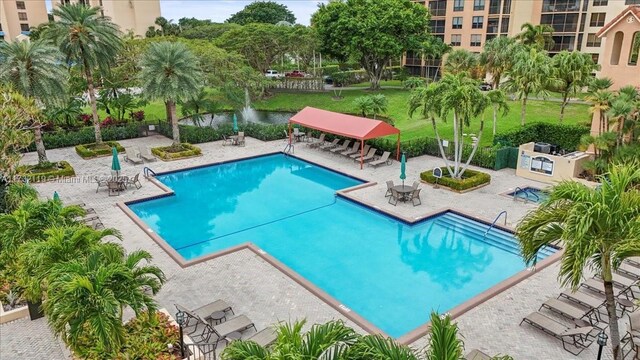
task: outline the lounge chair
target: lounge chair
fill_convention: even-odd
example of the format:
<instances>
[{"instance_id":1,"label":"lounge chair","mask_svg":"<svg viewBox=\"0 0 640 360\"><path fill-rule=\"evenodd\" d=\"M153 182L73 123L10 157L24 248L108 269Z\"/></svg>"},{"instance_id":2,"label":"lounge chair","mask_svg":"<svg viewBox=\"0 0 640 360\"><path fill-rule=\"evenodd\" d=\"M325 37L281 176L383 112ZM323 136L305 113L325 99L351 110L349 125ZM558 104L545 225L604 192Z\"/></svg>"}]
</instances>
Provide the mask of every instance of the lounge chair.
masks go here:
<instances>
[{"instance_id":1,"label":"lounge chair","mask_svg":"<svg viewBox=\"0 0 640 360\"><path fill-rule=\"evenodd\" d=\"M345 156L349 156L356 153L360 153L360 144L356 141L352 147L340 153L340 154Z\"/></svg>"},{"instance_id":2,"label":"lounge chair","mask_svg":"<svg viewBox=\"0 0 640 360\"><path fill-rule=\"evenodd\" d=\"M277 334L276 330L272 327L268 327L252 335L245 340L248 341L252 341L263 347L267 347L272 344L277 340Z\"/></svg>"},{"instance_id":3,"label":"lounge chair","mask_svg":"<svg viewBox=\"0 0 640 360\"><path fill-rule=\"evenodd\" d=\"M619 273L625 276L635 279L640 279L640 268L625 262L624 262L619 265L619 267L615 270Z\"/></svg>"},{"instance_id":4,"label":"lounge chair","mask_svg":"<svg viewBox=\"0 0 640 360\"><path fill-rule=\"evenodd\" d=\"M246 315L240 315L220 324L212 327L213 331L218 337L218 341L223 340L232 333L241 332L253 327L257 331L254 324Z\"/></svg>"},{"instance_id":5,"label":"lounge chair","mask_svg":"<svg viewBox=\"0 0 640 360\"><path fill-rule=\"evenodd\" d=\"M586 326L574 328L558 322L538 312L534 312L524 317L520 324L526 323L562 341L564 349L574 355L578 355L592 343L593 339L589 341L589 335L594 328L591 326Z\"/></svg>"},{"instance_id":6,"label":"lounge chair","mask_svg":"<svg viewBox=\"0 0 640 360\"><path fill-rule=\"evenodd\" d=\"M636 281L617 274L613 274L612 281L614 286L620 289L614 289L614 293L616 296L629 290L636 282ZM604 285L601 279L592 278L587 280L581 284L581 286L590 290L598 293L605 294Z\"/></svg>"},{"instance_id":7,"label":"lounge chair","mask_svg":"<svg viewBox=\"0 0 640 360\"><path fill-rule=\"evenodd\" d=\"M336 147L328 150L331 151L329 152L336 153L341 152L346 150L351 144L352 141L350 140L344 140L342 144L342 145Z\"/></svg>"},{"instance_id":8,"label":"lounge chair","mask_svg":"<svg viewBox=\"0 0 640 360\"><path fill-rule=\"evenodd\" d=\"M381 157L380 158L380 159L370 162L369 165L372 166L377 167L378 165L387 164L391 164L391 160L389 159L390 153L391 152L385 151Z\"/></svg>"},{"instance_id":9,"label":"lounge chair","mask_svg":"<svg viewBox=\"0 0 640 360\"><path fill-rule=\"evenodd\" d=\"M132 185L136 187L136 189L140 189L142 186L141 182L139 180L139 173L138 173L132 178L127 178L126 182L125 183L126 186Z\"/></svg>"},{"instance_id":10,"label":"lounge chair","mask_svg":"<svg viewBox=\"0 0 640 360\"><path fill-rule=\"evenodd\" d=\"M369 151L366 156L363 157L362 160L365 163L369 161L371 161L375 159L375 155L377 151L377 149L375 148L370 148ZM360 157L359 156L355 158L354 157L354 161L358 161Z\"/></svg>"},{"instance_id":11,"label":"lounge chair","mask_svg":"<svg viewBox=\"0 0 640 360\"><path fill-rule=\"evenodd\" d=\"M96 181L97 185L96 193L98 192L101 187L107 187L107 180L104 179L100 179L98 176L94 176L94 180Z\"/></svg>"},{"instance_id":12,"label":"lounge chair","mask_svg":"<svg viewBox=\"0 0 640 360\"><path fill-rule=\"evenodd\" d=\"M477 349L474 349L464 356L466 357L463 359L468 360L490 360L493 358Z\"/></svg>"},{"instance_id":13,"label":"lounge chair","mask_svg":"<svg viewBox=\"0 0 640 360\"><path fill-rule=\"evenodd\" d=\"M234 314L231 306L227 304L224 300L217 300L213 302L198 308L192 311L194 313L206 321L213 320L212 314L217 313L229 313Z\"/></svg>"},{"instance_id":14,"label":"lounge chair","mask_svg":"<svg viewBox=\"0 0 640 360\"><path fill-rule=\"evenodd\" d=\"M563 298L589 308L596 309L602 306L605 301L603 297L598 297L579 291L573 292L562 292L558 297L558 299Z\"/></svg>"},{"instance_id":15,"label":"lounge chair","mask_svg":"<svg viewBox=\"0 0 640 360\"><path fill-rule=\"evenodd\" d=\"M339 139L335 138L331 143L322 145L318 147L321 150L328 150L333 148L337 146L338 146Z\"/></svg>"},{"instance_id":16,"label":"lounge chair","mask_svg":"<svg viewBox=\"0 0 640 360\"><path fill-rule=\"evenodd\" d=\"M421 190L422 189L415 188L409 195L409 197L407 201L411 201L413 205L414 206L421 205L421 200L419 195ZM416 202L417 200L417 204Z\"/></svg>"},{"instance_id":17,"label":"lounge chair","mask_svg":"<svg viewBox=\"0 0 640 360\"><path fill-rule=\"evenodd\" d=\"M542 304L539 310L546 309L560 315L577 323L576 321L583 321L588 325L596 327L600 323L600 319L598 318L596 309L589 307L585 309L584 307L578 307L572 303L559 300L560 299L550 298Z\"/></svg>"},{"instance_id":18,"label":"lounge chair","mask_svg":"<svg viewBox=\"0 0 640 360\"><path fill-rule=\"evenodd\" d=\"M239 132L238 135L236 142L236 145L241 146L245 146L246 144L245 140L245 136L244 132Z\"/></svg>"},{"instance_id":19,"label":"lounge chair","mask_svg":"<svg viewBox=\"0 0 640 360\"><path fill-rule=\"evenodd\" d=\"M98 215L94 213L92 214L88 214L78 218L76 218L76 221L84 223L88 223L93 221L94 220L99 219Z\"/></svg>"},{"instance_id":20,"label":"lounge chair","mask_svg":"<svg viewBox=\"0 0 640 360\"><path fill-rule=\"evenodd\" d=\"M307 144L310 148L314 148L320 146L324 144L325 135L323 132L316 141L315 139L313 142Z\"/></svg>"},{"instance_id":21,"label":"lounge chair","mask_svg":"<svg viewBox=\"0 0 640 360\"><path fill-rule=\"evenodd\" d=\"M353 159L356 160L360 158L361 154L366 154L368 153L370 148L371 148L371 145L366 144L362 152L358 151L358 152L348 156Z\"/></svg>"},{"instance_id":22,"label":"lounge chair","mask_svg":"<svg viewBox=\"0 0 640 360\"><path fill-rule=\"evenodd\" d=\"M387 189L386 194L385 192L385 197L388 197L392 195L392 189L394 186L394 185L393 181L386 181Z\"/></svg>"},{"instance_id":23,"label":"lounge chair","mask_svg":"<svg viewBox=\"0 0 640 360\"><path fill-rule=\"evenodd\" d=\"M128 162L130 162L134 164L142 164L143 162L142 158L140 157L139 150L137 147L126 147L125 149L124 160Z\"/></svg>"},{"instance_id":24,"label":"lounge chair","mask_svg":"<svg viewBox=\"0 0 640 360\"><path fill-rule=\"evenodd\" d=\"M104 229L104 225L103 224L99 219L96 219L92 221L91 226L94 230L99 230Z\"/></svg>"},{"instance_id":25,"label":"lounge chair","mask_svg":"<svg viewBox=\"0 0 640 360\"><path fill-rule=\"evenodd\" d=\"M223 144L221 145L225 146L229 145L233 145L233 140L229 138L228 139L225 135L221 135L223 139Z\"/></svg>"},{"instance_id":26,"label":"lounge chair","mask_svg":"<svg viewBox=\"0 0 640 360\"><path fill-rule=\"evenodd\" d=\"M153 154L151 151L152 150L148 147L144 147L144 151L141 151L140 153L140 157L144 160L150 162L156 161L157 159Z\"/></svg>"},{"instance_id":27,"label":"lounge chair","mask_svg":"<svg viewBox=\"0 0 640 360\"><path fill-rule=\"evenodd\" d=\"M622 343L629 342L631 345L631 349L629 352L633 351L636 353L636 357L634 359L638 358L638 354L640 350L640 311L635 311L628 314L629 322L627 330L627 334L622 338ZM628 353L624 354L624 350L623 351L623 359L627 358ZM624 349L624 346L622 348Z\"/></svg>"},{"instance_id":28,"label":"lounge chair","mask_svg":"<svg viewBox=\"0 0 640 360\"><path fill-rule=\"evenodd\" d=\"M640 256L635 256L637 257L632 257L626 258L623 262L640 268Z\"/></svg>"}]
</instances>

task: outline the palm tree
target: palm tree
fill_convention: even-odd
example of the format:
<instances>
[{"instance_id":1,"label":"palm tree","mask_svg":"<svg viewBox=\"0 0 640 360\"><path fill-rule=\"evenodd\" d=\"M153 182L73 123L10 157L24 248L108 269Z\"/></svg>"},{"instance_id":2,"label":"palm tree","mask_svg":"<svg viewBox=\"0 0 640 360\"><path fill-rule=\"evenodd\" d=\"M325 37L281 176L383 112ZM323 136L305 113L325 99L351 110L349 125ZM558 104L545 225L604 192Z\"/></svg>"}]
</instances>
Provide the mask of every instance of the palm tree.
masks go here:
<instances>
[{"instance_id":1,"label":"palm tree","mask_svg":"<svg viewBox=\"0 0 640 360\"><path fill-rule=\"evenodd\" d=\"M494 136L496 135L497 119L498 112L502 111L502 115L506 116L509 111L509 108L506 95L501 89L497 89L489 91L486 95L489 102L493 109L493 123L492 132Z\"/></svg>"},{"instance_id":2,"label":"palm tree","mask_svg":"<svg viewBox=\"0 0 640 360\"><path fill-rule=\"evenodd\" d=\"M354 108L359 112L361 113L362 117L367 117L367 114L372 112L372 110L374 106L372 98L370 96L364 95L365 96L360 96L354 99L353 104Z\"/></svg>"},{"instance_id":3,"label":"palm tree","mask_svg":"<svg viewBox=\"0 0 640 360\"><path fill-rule=\"evenodd\" d=\"M24 130L28 127L28 119L39 118L40 112L33 100L27 98L8 87L0 85L0 114L0 119L2 119L2 126L0 126L0 174L6 182L14 182L18 166L22 157L22 151L26 150L33 142L32 132Z\"/></svg>"},{"instance_id":4,"label":"palm tree","mask_svg":"<svg viewBox=\"0 0 640 360\"><path fill-rule=\"evenodd\" d=\"M589 94L585 99L592 104L589 110L592 114L597 112L599 117L599 134L606 133L609 129L607 114L611 106L611 103L615 95L610 91L605 89L597 89Z\"/></svg>"},{"instance_id":5,"label":"palm tree","mask_svg":"<svg viewBox=\"0 0 640 360\"><path fill-rule=\"evenodd\" d=\"M373 118L376 119L377 115L381 114L386 112L388 108L388 101L385 95L381 94L376 94L370 96L372 100L373 107L372 108Z\"/></svg>"},{"instance_id":6,"label":"palm tree","mask_svg":"<svg viewBox=\"0 0 640 360\"><path fill-rule=\"evenodd\" d=\"M180 142L180 137L176 111L176 102L189 100L197 96L202 86L202 74L197 59L183 43L159 42L151 44L141 60L141 66L140 79L144 96L150 100L160 99L165 101L168 117L172 124L174 146L178 146Z\"/></svg>"},{"instance_id":7,"label":"palm tree","mask_svg":"<svg viewBox=\"0 0 640 360\"><path fill-rule=\"evenodd\" d=\"M57 20L44 32L43 37L52 39L66 57L68 62L76 65L81 68L87 83L87 90L92 112L96 143L101 145L102 139L97 109L94 80L94 69L99 68L104 71L114 64L117 56L123 45L120 35L119 27L108 18L101 15L99 6L91 8L81 3L69 5L62 5L54 9L52 13Z\"/></svg>"},{"instance_id":8,"label":"palm tree","mask_svg":"<svg viewBox=\"0 0 640 360\"><path fill-rule=\"evenodd\" d=\"M100 246L86 257L56 264L52 268L48 278L47 299L43 304L45 314L55 335L60 336L72 350L78 351L82 340L88 338L97 344L97 348L108 355L122 346L124 333L122 318L123 307L128 306L139 316L145 311L151 314L158 308L153 299L144 293L145 287L150 286L155 293L164 280L164 276L159 268L149 265L139 266L139 261L151 259L150 254L140 251L127 255L122 247L112 242Z\"/></svg>"},{"instance_id":9,"label":"palm tree","mask_svg":"<svg viewBox=\"0 0 640 360\"><path fill-rule=\"evenodd\" d=\"M450 52L447 57L444 66L444 72L452 74L458 74L462 72L472 73L479 64L478 57L476 54L464 49L457 49Z\"/></svg>"},{"instance_id":10,"label":"palm tree","mask_svg":"<svg viewBox=\"0 0 640 360\"><path fill-rule=\"evenodd\" d=\"M25 203L29 201L33 201L37 200L38 196L38 192L31 185L21 182L16 182L8 185L5 191L4 198L7 212L9 213L17 209Z\"/></svg>"},{"instance_id":11,"label":"palm tree","mask_svg":"<svg viewBox=\"0 0 640 360\"><path fill-rule=\"evenodd\" d=\"M617 146L621 146L623 142L623 139L625 131L625 124L628 118L632 116L634 109L632 101L628 97L624 95L619 95L615 97L611 103L611 107L607 113L608 118L613 120L616 122L617 142Z\"/></svg>"},{"instance_id":12,"label":"palm tree","mask_svg":"<svg viewBox=\"0 0 640 360\"><path fill-rule=\"evenodd\" d=\"M524 23L521 27L522 32L516 35L516 39L525 46L538 48L539 50L550 49L554 45L553 36L554 28L546 24L534 25L530 23Z\"/></svg>"},{"instance_id":13,"label":"palm tree","mask_svg":"<svg viewBox=\"0 0 640 360\"><path fill-rule=\"evenodd\" d=\"M562 94L562 101L560 113L560 122L563 121L565 109L568 104L570 96L574 96L587 86L592 82L592 73L600 67L595 63L590 55L585 53L563 51L552 57L552 65L554 72L552 88Z\"/></svg>"},{"instance_id":14,"label":"palm tree","mask_svg":"<svg viewBox=\"0 0 640 360\"><path fill-rule=\"evenodd\" d=\"M524 260L529 264L535 264L537 252L544 246L558 242L562 243L564 250L560 264L559 280L562 285L577 289L582 281L585 267L592 269L603 279L612 345L613 358L617 360L622 358L620 352L620 340L612 278L612 273L626 257L640 255L640 188L640 167L637 163L612 165L607 175L600 177L601 183L598 189L573 181L565 181L555 186L551 192L548 200L524 218L517 228L517 235Z\"/></svg>"},{"instance_id":15,"label":"palm tree","mask_svg":"<svg viewBox=\"0 0 640 360\"><path fill-rule=\"evenodd\" d=\"M441 38L435 37L430 37L428 41L422 45L421 53L425 56L427 60L437 65L433 78L434 82L438 77L438 71L440 68L441 63L436 63L436 60L441 60L445 54L449 53L453 49L450 45L443 42ZM427 75L425 72L425 78Z\"/></svg>"},{"instance_id":16,"label":"palm tree","mask_svg":"<svg viewBox=\"0 0 640 360\"><path fill-rule=\"evenodd\" d=\"M190 117L193 123L198 126L201 126L204 119L204 115L208 113L213 117L219 106L203 88L196 96L186 101L182 101L178 104L181 105L183 114Z\"/></svg>"},{"instance_id":17,"label":"palm tree","mask_svg":"<svg viewBox=\"0 0 640 360\"><path fill-rule=\"evenodd\" d=\"M492 89L498 89L503 76L511 66L515 43L514 39L506 36L499 36L486 42L483 51L480 55L479 62L485 68L487 72L491 73L492 79Z\"/></svg>"},{"instance_id":18,"label":"palm tree","mask_svg":"<svg viewBox=\"0 0 640 360\"><path fill-rule=\"evenodd\" d=\"M506 74L510 77L505 84L506 90L515 93L517 98L521 100L521 125L525 126L527 100L530 95L537 95L542 93L545 97L547 93L546 88L551 80L552 72L551 61L546 51L534 47L517 52L513 55L514 59L513 65Z\"/></svg>"},{"instance_id":19,"label":"palm tree","mask_svg":"<svg viewBox=\"0 0 640 360\"><path fill-rule=\"evenodd\" d=\"M62 55L58 49L41 40L35 41L24 40L11 42L0 42L0 56L3 60L0 64L0 82L9 84L17 91L27 98L34 98L39 105L49 105L60 104L67 90L68 73L65 69ZM42 137L42 124L38 118L31 118L30 122L34 132L34 137L39 163L47 162L46 150Z\"/></svg>"}]
</instances>

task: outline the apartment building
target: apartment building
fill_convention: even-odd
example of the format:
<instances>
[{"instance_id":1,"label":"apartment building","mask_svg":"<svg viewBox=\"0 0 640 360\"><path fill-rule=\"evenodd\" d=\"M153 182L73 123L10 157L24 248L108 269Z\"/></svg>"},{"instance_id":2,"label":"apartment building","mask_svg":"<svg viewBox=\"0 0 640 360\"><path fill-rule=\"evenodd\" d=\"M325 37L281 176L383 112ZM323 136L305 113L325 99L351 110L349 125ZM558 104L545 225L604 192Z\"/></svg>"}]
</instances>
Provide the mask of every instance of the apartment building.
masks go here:
<instances>
[{"instance_id":1,"label":"apartment building","mask_svg":"<svg viewBox=\"0 0 640 360\"><path fill-rule=\"evenodd\" d=\"M45 0L0 0L0 40L10 41L21 35L28 36L29 30L32 26L36 26L47 21L48 17Z\"/></svg>"},{"instance_id":2,"label":"apartment building","mask_svg":"<svg viewBox=\"0 0 640 360\"><path fill-rule=\"evenodd\" d=\"M118 24L123 32L133 31L134 35L144 36L149 26L154 26L155 19L161 15L160 4L160 0L52 0L54 5L76 3L83 3L90 6L97 6L101 7L102 15L111 18L114 23Z\"/></svg>"},{"instance_id":3,"label":"apartment building","mask_svg":"<svg viewBox=\"0 0 640 360\"><path fill-rule=\"evenodd\" d=\"M429 8L431 15L431 32L455 48L461 48L476 52L481 52L485 42L497 36L514 36L519 33L522 25L527 22L535 25L546 24L554 28L554 46L549 50L552 55L563 50L571 51L575 50L590 53L596 62L600 63L604 48L601 37L597 36L598 31L630 5L640 4L640 0L427 0L418 2ZM403 63L411 74L430 77L437 76L441 63L439 59L423 59L418 53L408 52L405 56Z\"/></svg>"}]
</instances>

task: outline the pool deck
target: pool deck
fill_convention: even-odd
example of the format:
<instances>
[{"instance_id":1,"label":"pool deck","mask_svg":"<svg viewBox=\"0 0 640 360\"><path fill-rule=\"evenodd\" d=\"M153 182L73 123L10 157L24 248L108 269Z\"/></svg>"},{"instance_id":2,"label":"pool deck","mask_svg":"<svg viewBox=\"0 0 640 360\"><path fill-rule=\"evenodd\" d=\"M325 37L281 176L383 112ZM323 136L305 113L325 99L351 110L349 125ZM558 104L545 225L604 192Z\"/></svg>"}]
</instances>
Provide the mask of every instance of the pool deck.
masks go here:
<instances>
[{"instance_id":1,"label":"pool deck","mask_svg":"<svg viewBox=\"0 0 640 360\"><path fill-rule=\"evenodd\" d=\"M227 300L238 314L245 314L255 322L258 330L277 322L306 318L310 324L334 319L344 319L348 324L361 331L354 323L252 251L245 249L185 268L178 264L118 207L118 203L162 194L163 190L144 178L141 189L132 188L119 196L109 196L104 188L97 193L92 177L109 175L110 157L82 160L72 147L47 151L51 161L66 160L73 164L80 182L50 182L35 185L42 196L50 197L56 190L63 201L82 201L95 210L105 225L120 230L127 250L145 249L153 255L154 261L165 273L168 280L156 298L160 306L173 311L173 303L179 303L187 307L198 307L219 298ZM562 343L526 325L518 326L522 318L539 307L546 299L559 293L561 289L556 281L558 266L554 264L519 283L457 318L466 349L478 348L489 354L508 354L517 359L595 359L598 349L595 343L577 357L563 350ZM413 219L446 208L452 208L491 222L502 209L508 212L507 225L513 227L536 205L513 200L499 194L519 186L544 187L541 183L517 177L512 169L497 171L482 169L492 175L491 185L461 195L422 183L421 206L402 203L394 206L387 203L385 181L393 180L398 184L399 162L377 168L366 167L363 171L354 163L342 157L310 149L298 143L294 151L296 156L378 184L348 193L357 200L377 206L383 210ZM131 176L141 172L145 165L157 172L167 171L283 150L284 141L262 142L249 137L246 147L223 146L221 142L199 144L204 156L169 162L158 161L135 166L122 161L122 174ZM40 321L27 328L14 323L0 325L0 358L5 359L19 353L36 358L65 358L54 339L46 340L56 344L33 347L27 342L15 341L15 337L27 338L35 325L41 331L46 331L46 322ZM442 165L442 159L422 155L407 162L407 184L417 180L420 171ZM119 141L124 146L152 146L169 145L171 140L161 136ZM25 154L23 162L32 164L38 160L35 153ZM423 348L427 341L423 338L411 344L417 348ZM609 352L605 351L602 359L611 359Z\"/></svg>"}]
</instances>

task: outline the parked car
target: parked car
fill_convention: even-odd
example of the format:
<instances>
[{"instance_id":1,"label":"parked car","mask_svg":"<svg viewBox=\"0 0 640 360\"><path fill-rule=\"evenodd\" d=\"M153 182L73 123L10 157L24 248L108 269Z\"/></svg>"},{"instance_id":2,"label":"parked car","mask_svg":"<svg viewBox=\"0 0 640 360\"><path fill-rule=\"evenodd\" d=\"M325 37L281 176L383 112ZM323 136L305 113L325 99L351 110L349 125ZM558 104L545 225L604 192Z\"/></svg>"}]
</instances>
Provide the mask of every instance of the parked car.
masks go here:
<instances>
[{"instance_id":1,"label":"parked car","mask_svg":"<svg viewBox=\"0 0 640 360\"><path fill-rule=\"evenodd\" d=\"M479 89L482 91L488 91L492 90L492 86L490 84L486 83L483 83L479 85Z\"/></svg>"},{"instance_id":2,"label":"parked car","mask_svg":"<svg viewBox=\"0 0 640 360\"><path fill-rule=\"evenodd\" d=\"M323 75L323 79L325 83L325 84L332 85L333 83L333 78L329 75L325 75L324 77Z\"/></svg>"},{"instance_id":3,"label":"parked car","mask_svg":"<svg viewBox=\"0 0 640 360\"><path fill-rule=\"evenodd\" d=\"M284 76L276 70L268 70L265 72L265 76L269 78L281 78Z\"/></svg>"},{"instance_id":4,"label":"parked car","mask_svg":"<svg viewBox=\"0 0 640 360\"><path fill-rule=\"evenodd\" d=\"M293 71L286 73L285 74L286 77L292 77L301 78L305 77L305 73L303 71L299 70L293 70Z\"/></svg>"}]
</instances>

